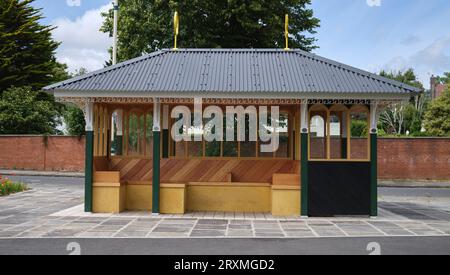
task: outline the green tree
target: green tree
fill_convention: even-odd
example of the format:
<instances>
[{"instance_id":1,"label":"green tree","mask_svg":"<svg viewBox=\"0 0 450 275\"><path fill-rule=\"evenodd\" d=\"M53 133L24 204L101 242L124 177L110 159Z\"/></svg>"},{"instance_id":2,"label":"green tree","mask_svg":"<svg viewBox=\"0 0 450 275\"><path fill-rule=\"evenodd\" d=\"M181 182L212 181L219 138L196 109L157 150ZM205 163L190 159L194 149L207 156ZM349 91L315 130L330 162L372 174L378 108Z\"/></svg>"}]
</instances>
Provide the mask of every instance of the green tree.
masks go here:
<instances>
[{"instance_id":1,"label":"green tree","mask_svg":"<svg viewBox=\"0 0 450 275\"><path fill-rule=\"evenodd\" d=\"M70 104L66 106L66 109L64 113L64 120L69 135L77 136L81 136L85 134L85 122L84 115L81 109L76 106Z\"/></svg>"},{"instance_id":2,"label":"green tree","mask_svg":"<svg viewBox=\"0 0 450 275\"><path fill-rule=\"evenodd\" d=\"M450 136L450 87L447 87L443 94L435 100L431 102L429 108L425 114L424 125L425 128L428 133L435 136Z\"/></svg>"},{"instance_id":3,"label":"green tree","mask_svg":"<svg viewBox=\"0 0 450 275\"><path fill-rule=\"evenodd\" d=\"M398 81L407 84L411 86L416 87L423 89L423 85L418 79L416 75L414 70L411 68L403 72L402 71L394 72L387 72L383 70L381 71L379 75L384 77Z\"/></svg>"},{"instance_id":4,"label":"green tree","mask_svg":"<svg viewBox=\"0 0 450 275\"><path fill-rule=\"evenodd\" d=\"M431 99L425 94L413 96L409 102L402 102L388 106L382 113L380 117L380 126L384 133L391 135L404 135L408 133L412 135L421 135L424 113ZM418 79L413 69L409 69L403 72L391 72L381 71L380 76L386 77L409 85L423 89L423 84Z\"/></svg>"},{"instance_id":5,"label":"green tree","mask_svg":"<svg viewBox=\"0 0 450 275\"><path fill-rule=\"evenodd\" d=\"M0 93L5 90L13 86L17 87L28 86L34 89L39 89L53 82L60 80L61 65L57 63L54 53L59 44L52 39L51 35L52 27L42 25L38 22L43 18L40 10L30 6L34 0L2 0L0 3Z\"/></svg>"},{"instance_id":6,"label":"green tree","mask_svg":"<svg viewBox=\"0 0 450 275\"><path fill-rule=\"evenodd\" d=\"M445 72L443 76L438 76L437 79L438 82L444 84L450 84L450 72Z\"/></svg>"},{"instance_id":7,"label":"green tree","mask_svg":"<svg viewBox=\"0 0 450 275\"><path fill-rule=\"evenodd\" d=\"M53 102L48 98L48 94L41 92L32 91L31 87L15 88L14 87L4 91L0 97L0 134L59 134L56 128L59 124L58 113Z\"/></svg>"},{"instance_id":8,"label":"green tree","mask_svg":"<svg viewBox=\"0 0 450 275\"><path fill-rule=\"evenodd\" d=\"M118 55L118 60L122 61L164 48L173 48L173 35L172 20L174 11L179 11L180 18L179 47L189 48L284 48L284 14L290 14L290 47L309 51L315 48L315 38L311 37L320 25L320 20L314 17L313 10L308 8L312 0L287 0L283 1L263 0L133 0L127 0L120 3ZM105 19L102 31L112 34L113 24L113 13L111 9L108 13L103 14Z\"/></svg>"},{"instance_id":9,"label":"green tree","mask_svg":"<svg viewBox=\"0 0 450 275\"><path fill-rule=\"evenodd\" d=\"M85 121L84 114L82 110L76 106L72 104L67 104L62 112L67 131L69 135L80 136L85 134ZM83 75L87 73L87 69L82 67L74 72L76 73L71 74L70 77L75 77Z\"/></svg>"}]
</instances>

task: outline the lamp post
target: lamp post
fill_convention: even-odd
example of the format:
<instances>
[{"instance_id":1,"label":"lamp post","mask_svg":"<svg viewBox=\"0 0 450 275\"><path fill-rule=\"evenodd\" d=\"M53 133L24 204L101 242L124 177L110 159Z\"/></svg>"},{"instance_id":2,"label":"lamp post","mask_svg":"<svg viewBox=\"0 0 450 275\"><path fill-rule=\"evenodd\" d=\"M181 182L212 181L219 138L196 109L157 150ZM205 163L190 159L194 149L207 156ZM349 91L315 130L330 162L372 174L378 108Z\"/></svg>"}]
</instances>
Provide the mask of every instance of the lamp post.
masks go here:
<instances>
[{"instance_id":1,"label":"lamp post","mask_svg":"<svg viewBox=\"0 0 450 275\"><path fill-rule=\"evenodd\" d=\"M113 65L117 64L117 52L118 32L117 27L118 29L118 15L119 5L118 0L114 0L113 5L114 14L113 33L113 54L112 59Z\"/></svg>"}]
</instances>

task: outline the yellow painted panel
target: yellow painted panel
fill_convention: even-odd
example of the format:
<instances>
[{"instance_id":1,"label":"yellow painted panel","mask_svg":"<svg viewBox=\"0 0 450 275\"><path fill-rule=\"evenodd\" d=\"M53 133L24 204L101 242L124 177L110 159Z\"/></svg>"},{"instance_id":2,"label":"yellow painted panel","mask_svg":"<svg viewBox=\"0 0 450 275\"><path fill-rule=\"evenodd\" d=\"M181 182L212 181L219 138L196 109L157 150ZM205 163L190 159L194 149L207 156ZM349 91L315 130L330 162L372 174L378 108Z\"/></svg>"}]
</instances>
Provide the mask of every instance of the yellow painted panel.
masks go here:
<instances>
[{"instance_id":1,"label":"yellow painted panel","mask_svg":"<svg viewBox=\"0 0 450 275\"><path fill-rule=\"evenodd\" d=\"M300 190L291 188L281 189L276 188L272 190L272 216L299 216L301 212Z\"/></svg>"},{"instance_id":2,"label":"yellow painted panel","mask_svg":"<svg viewBox=\"0 0 450 275\"><path fill-rule=\"evenodd\" d=\"M212 211L235 212L271 212L271 187L265 187L233 186L228 187L224 186L189 186L187 193L187 209L190 211Z\"/></svg>"},{"instance_id":3,"label":"yellow painted panel","mask_svg":"<svg viewBox=\"0 0 450 275\"><path fill-rule=\"evenodd\" d=\"M186 188L161 187L160 194L161 198L160 199L160 212L163 214L184 214L186 206Z\"/></svg>"},{"instance_id":4,"label":"yellow painted panel","mask_svg":"<svg viewBox=\"0 0 450 275\"><path fill-rule=\"evenodd\" d=\"M298 174L273 174L273 185L285 185L300 186L300 175Z\"/></svg>"},{"instance_id":5,"label":"yellow painted panel","mask_svg":"<svg viewBox=\"0 0 450 275\"><path fill-rule=\"evenodd\" d=\"M104 171L96 171L94 174L94 182L97 183L120 183L120 172L116 171L102 172Z\"/></svg>"},{"instance_id":6,"label":"yellow painted panel","mask_svg":"<svg viewBox=\"0 0 450 275\"><path fill-rule=\"evenodd\" d=\"M127 185L126 200L126 210L143 211L152 211L152 185Z\"/></svg>"},{"instance_id":7,"label":"yellow painted panel","mask_svg":"<svg viewBox=\"0 0 450 275\"><path fill-rule=\"evenodd\" d=\"M125 189L121 187L93 187L93 213L118 213L122 212L125 208L124 201L124 195Z\"/></svg>"}]
</instances>

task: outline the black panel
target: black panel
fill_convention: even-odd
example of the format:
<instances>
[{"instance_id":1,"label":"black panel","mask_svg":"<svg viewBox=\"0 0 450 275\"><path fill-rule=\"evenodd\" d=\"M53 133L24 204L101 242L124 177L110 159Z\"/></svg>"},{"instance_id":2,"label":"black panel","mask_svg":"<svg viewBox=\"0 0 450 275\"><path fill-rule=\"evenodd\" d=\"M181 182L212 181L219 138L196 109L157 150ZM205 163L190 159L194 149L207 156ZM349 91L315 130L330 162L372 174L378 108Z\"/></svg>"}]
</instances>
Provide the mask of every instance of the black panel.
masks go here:
<instances>
[{"instance_id":1,"label":"black panel","mask_svg":"<svg viewBox=\"0 0 450 275\"><path fill-rule=\"evenodd\" d=\"M370 162L317 162L311 161L308 163L309 171L309 216L314 217L353 216L370 216Z\"/></svg>"}]
</instances>

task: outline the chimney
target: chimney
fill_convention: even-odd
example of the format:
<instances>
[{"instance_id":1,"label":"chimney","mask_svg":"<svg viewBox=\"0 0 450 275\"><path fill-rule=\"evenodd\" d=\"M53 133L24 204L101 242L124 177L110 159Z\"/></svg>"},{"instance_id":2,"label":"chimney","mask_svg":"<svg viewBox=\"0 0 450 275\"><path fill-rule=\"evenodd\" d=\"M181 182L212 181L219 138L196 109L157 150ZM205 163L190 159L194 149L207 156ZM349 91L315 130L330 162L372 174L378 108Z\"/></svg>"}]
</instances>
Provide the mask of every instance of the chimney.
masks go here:
<instances>
[{"instance_id":1,"label":"chimney","mask_svg":"<svg viewBox=\"0 0 450 275\"><path fill-rule=\"evenodd\" d=\"M436 90L437 78L433 75L432 74L430 81L430 90L432 99L435 99L436 95L435 94Z\"/></svg>"}]
</instances>

